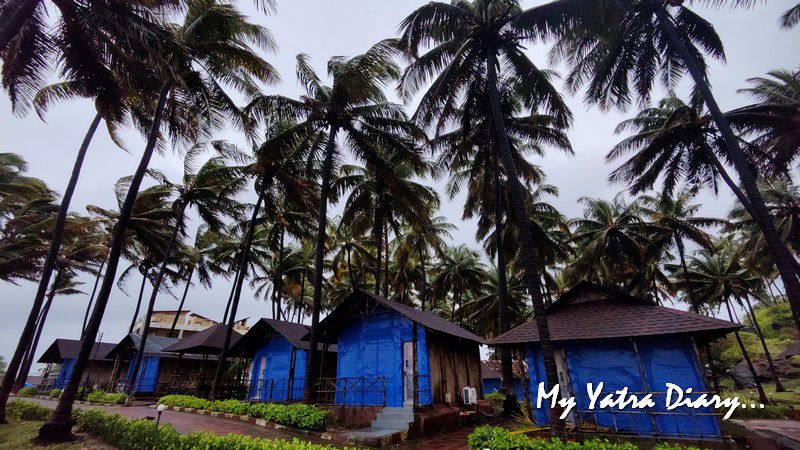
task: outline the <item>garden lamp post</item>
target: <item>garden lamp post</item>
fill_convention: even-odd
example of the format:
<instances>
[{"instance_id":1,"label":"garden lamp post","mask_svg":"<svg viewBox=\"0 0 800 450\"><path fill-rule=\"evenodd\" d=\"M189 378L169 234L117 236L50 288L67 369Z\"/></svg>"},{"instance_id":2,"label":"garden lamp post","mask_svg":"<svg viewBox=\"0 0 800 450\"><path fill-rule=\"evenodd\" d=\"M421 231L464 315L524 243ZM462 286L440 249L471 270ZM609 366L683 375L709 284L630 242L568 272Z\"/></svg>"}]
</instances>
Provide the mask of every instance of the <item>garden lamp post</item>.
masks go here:
<instances>
[{"instance_id":1,"label":"garden lamp post","mask_svg":"<svg viewBox=\"0 0 800 450\"><path fill-rule=\"evenodd\" d=\"M160 403L157 407L156 429L157 432L162 414L166 409L166 405Z\"/></svg>"}]
</instances>

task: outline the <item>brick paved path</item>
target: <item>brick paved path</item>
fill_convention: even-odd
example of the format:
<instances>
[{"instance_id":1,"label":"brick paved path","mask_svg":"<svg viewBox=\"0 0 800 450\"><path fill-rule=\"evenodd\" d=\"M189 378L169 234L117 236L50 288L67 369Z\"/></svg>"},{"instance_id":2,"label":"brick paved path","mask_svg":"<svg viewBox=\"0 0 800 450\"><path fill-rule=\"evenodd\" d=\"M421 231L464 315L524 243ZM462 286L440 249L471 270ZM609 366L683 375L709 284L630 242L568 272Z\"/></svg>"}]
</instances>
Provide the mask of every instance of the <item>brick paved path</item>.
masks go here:
<instances>
[{"instance_id":1,"label":"brick paved path","mask_svg":"<svg viewBox=\"0 0 800 450\"><path fill-rule=\"evenodd\" d=\"M232 433L263 438L279 438L289 440L296 438L305 441L326 445L331 442L313 438L285 429L268 429L252 424L220 417L205 416L168 410L163 412L160 423L168 423L183 435L196 431L205 431L223 435ZM130 418L138 418L155 417L157 413L154 409L144 406L130 406L132 407L89 405L75 405L83 409L99 409L111 413L117 413ZM27 399L54 409L57 403L55 400Z\"/></svg>"},{"instance_id":2,"label":"brick paved path","mask_svg":"<svg viewBox=\"0 0 800 450\"><path fill-rule=\"evenodd\" d=\"M396 447L392 447L393 449L426 450L464 450L468 449L467 438L474 428L472 427L466 427L458 430L422 440L413 440L407 441Z\"/></svg>"}]
</instances>

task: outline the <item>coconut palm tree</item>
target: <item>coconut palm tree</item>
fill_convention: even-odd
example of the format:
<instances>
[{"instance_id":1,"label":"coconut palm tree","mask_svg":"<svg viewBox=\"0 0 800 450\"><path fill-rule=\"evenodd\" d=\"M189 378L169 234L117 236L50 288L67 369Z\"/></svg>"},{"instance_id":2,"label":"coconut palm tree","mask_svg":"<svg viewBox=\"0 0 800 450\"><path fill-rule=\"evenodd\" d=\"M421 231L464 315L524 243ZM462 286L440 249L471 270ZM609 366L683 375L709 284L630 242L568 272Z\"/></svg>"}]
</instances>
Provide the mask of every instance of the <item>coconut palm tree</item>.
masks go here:
<instances>
[{"instance_id":1,"label":"coconut palm tree","mask_svg":"<svg viewBox=\"0 0 800 450\"><path fill-rule=\"evenodd\" d=\"M697 298L702 300L709 309L726 308L730 321L735 321L731 306L731 300L745 297L754 293L754 287L761 281L756 277L751 276L739 263L739 257L736 251L731 251L731 247L723 242L717 244L713 253L706 250L701 250L688 262L689 270L683 279L679 279L677 286L687 291L691 289L697 294ZM759 401L766 404L769 402L763 389L751 359L737 330L735 336L745 361L754 378L759 395Z\"/></svg>"},{"instance_id":2,"label":"coconut palm tree","mask_svg":"<svg viewBox=\"0 0 800 450\"><path fill-rule=\"evenodd\" d=\"M795 254L800 254L800 187L788 181L780 179L768 179L760 182L759 189L763 192L765 201L781 238ZM755 266L760 261L769 261L769 253L763 235L757 232L758 228L742 204L738 202L728 215L731 222L729 229L733 231L739 231L746 243L745 246L748 250L745 256L749 262L748 266ZM771 272L771 267L763 267L759 272L766 273Z\"/></svg>"},{"instance_id":3,"label":"coconut palm tree","mask_svg":"<svg viewBox=\"0 0 800 450\"><path fill-rule=\"evenodd\" d=\"M450 310L449 315L451 320L463 322L463 315L458 311L466 302L481 295L483 284L488 275L486 268L477 252L463 245L448 247L445 251L444 258L437 262L437 267L431 282L433 297L438 303L449 304Z\"/></svg>"},{"instance_id":4,"label":"coconut palm tree","mask_svg":"<svg viewBox=\"0 0 800 450\"><path fill-rule=\"evenodd\" d=\"M531 224L525 208L525 191L515 167L502 107L498 69L507 69L500 77L517 78L523 89L518 93L524 106L536 108L540 113L552 115L565 125L570 121L570 114L560 95L550 83L548 72L540 70L522 51L522 46L567 24L562 13L567 10L560 5L548 4L523 11L515 0L492 0L488 1L460 1L449 3L432 2L417 9L403 21L400 46L411 61L403 76L400 92L408 100L433 77L432 83L421 99L415 117L421 124L433 124L438 133L458 109L456 103L469 86L476 86L475 79L484 79L499 158L507 175L514 210L522 230L531 230ZM539 282L539 266L530 233L522 232L520 246L523 263L539 332L547 380L551 386L558 383ZM563 433L560 408L551 409L552 434L559 435Z\"/></svg>"},{"instance_id":5,"label":"coconut palm tree","mask_svg":"<svg viewBox=\"0 0 800 450\"><path fill-rule=\"evenodd\" d=\"M158 271L154 274L153 287L144 318L139 346L133 363L134 373L138 373L143 360L139 355L144 355L144 350L149 332L149 325L159 290L167 273L167 267L172 257L173 250L179 243L179 234L185 235L185 215L188 208L194 207L203 222L211 229L217 230L223 228L223 217L236 217L240 214L238 202L234 198L245 187L245 180L239 175L239 168L228 166L225 162L225 157L213 157L196 169L195 160L202 154L208 151L207 143L199 143L192 146L187 152L184 158L184 174L181 184L173 184L163 174L151 171L160 181L162 185L168 187L177 194L171 208L175 215L169 239L160 261ZM238 154L238 150L223 141L216 141L209 144L214 150L226 156ZM130 383L128 399L132 399L136 384Z\"/></svg>"},{"instance_id":6,"label":"coconut palm tree","mask_svg":"<svg viewBox=\"0 0 800 450\"><path fill-rule=\"evenodd\" d=\"M184 307L189 288L192 284L193 277L196 273L198 282L205 288L210 288L212 284L212 271L209 260L211 251L213 247L213 238L219 235L214 233L204 224L199 227L196 233L193 245L185 245L181 247L180 252L181 256L179 264L180 268L178 272L182 275L179 277L185 280L185 284L183 293L169 332L167 337L175 337L175 329Z\"/></svg>"},{"instance_id":7,"label":"coconut palm tree","mask_svg":"<svg viewBox=\"0 0 800 450\"><path fill-rule=\"evenodd\" d=\"M342 275L346 273L346 283L353 289L360 288L365 281L368 273L376 272L367 268L377 264L372 253L371 246L374 242L365 230L356 230L353 226L342 221L339 216L331 221L331 232L327 233L331 242L328 246L331 250L330 263L330 268L333 273L333 282L342 283L345 277Z\"/></svg>"},{"instance_id":8,"label":"coconut palm tree","mask_svg":"<svg viewBox=\"0 0 800 450\"><path fill-rule=\"evenodd\" d=\"M380 155L408 155L402 158L412 162L421 158L415 141L422 137L420 131L408 121L400 105L388 102L382 90L386 85L399 77L399 69L392 59L394 52L393 42L384 41L372 47L363 54L352 58L336 57L328 62L328 71L333 83L328 87L311 68L306 55L298 55L297 74L307 93L300 101L280 96L263 96L254 100L247 109L261 119L297 120L297 124L272 140L272 145L283 145L294 140L298 135L313 132L327 132L322 168L315 243L314 286L310 347L316 349L319 339L318 325L322 301L323 273L327 220L327 207L331 190L331 177L334 172L334 162L340 150L337 146L337 137L342 136L350 150L360 159L368 163L379 160ZM312 402L320 362L318 352L309 352L304 398L304 402Z\"/></svg>"},{"instance_id":9,"label":"coconut palm tree","mask_svg":"<svg viewBox=\"0 0 800 450\"><path fill-rule=\"evenodd\" d=\"M480 295L466 302L462 309L465 324L471 329L483 336L492 337L502 334L503 330L499 327L497 318L499 314L499 280L497 268L492 268L484 281ZM514 327L530 319L530 309L526 303L524 280L516 274L509 272L506 276L508 285L507 289L509 314L508 314L510 327Z\"/></svg>"},{"instance_id":10,"label":"coconut palm tree","mask_svg":"<svg viewBox=\"0 0 800 450\"><path fill-rule=\"evenodd\" d=\"M580 24L556 45L554 56L565 60L572 67L566 83L574 89L587 83L586 101L606 107L615 106L625 107L635 98L643 104L648 103L655 83L659 80L668 88L673 88L685 72L690 75L699 97L708 109L710 119L718 133L718 147L737 172L743 192L749 202L749 209L764 236L776 267L786 288L796 325L800 329L800 267L779 237L757 186L757 180L746 147L736 135L729 119L720 108L712 92L707 75L706 55L719 60L724 59L723 45L712 24L690 9L688 4L683 2L657 2L646 0L591 2L571 16ZM747 5L748 2L731 1L717 3L735 6ZM574 2L564 0L568 6Z\"/></svg>"},{"instance_id":11,"label":"coconut palm tree","mask_svg":"<svg viewBox=\"0 0 800 450\"><path fill-rule=\"evenodd\" d=\"M112 287L134 201L161 133L162 118L172 125L187 124L183 127L170 126L170 136L194 139L200 132L228 120L241 127L248 123L220 83L231 85L240 92L251 93L258 92L253 80L272 83L276 78L274 69L252 50L253 44L269 50L275 46L265 28L250 23L231 5L210 0L193 0L188 2L183 23L166 27L171 39L165 40L166 51L155 51L149 70L153 70L153 78L161 83L157 100L154 104L150 130L146 146L123 203L110 249L106 270L73 372L53 414L40 430L40 438L50 441L61 441L69 439L71 430L71 411L81 378L98 331Z\"/></svg>"},{"instance_id":12,"label":"coconut palm tree","mask_svg":"<svg viewBox=\"0 0 800 450\"><path fill-rule=\"evenodd\" d=\"M800 23L800 3L799 3L785 12L781 18L781 23L784 28L791 28Z\"/></svg>"}]
</instances>

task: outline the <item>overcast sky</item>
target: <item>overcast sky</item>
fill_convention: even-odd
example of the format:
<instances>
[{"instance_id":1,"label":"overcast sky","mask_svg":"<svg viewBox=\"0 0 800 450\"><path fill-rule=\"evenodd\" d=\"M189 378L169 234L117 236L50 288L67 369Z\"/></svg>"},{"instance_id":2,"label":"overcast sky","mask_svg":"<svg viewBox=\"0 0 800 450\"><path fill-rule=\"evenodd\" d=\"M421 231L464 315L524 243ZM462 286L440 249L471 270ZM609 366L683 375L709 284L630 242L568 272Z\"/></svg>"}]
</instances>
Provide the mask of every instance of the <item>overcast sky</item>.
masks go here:
<instances>
[{"instance_id":1,"label":"overcast sky","mask_svg":"<svg viewBox=\"0 0 800 450\"><path fill-rule=\"evenodd\" d=\"M240 8L272 31L279 45L278 54L267 56L280 72L282 83L265 90L295 96L302 93L294 77L295 55L308 53L320 74L331 56L358 54L381 39L396 36L399 22L425 0L279 0L277 13L267 17L256 11L251 0L240 0ZM735 93L749 77L760 76L772 69L800 67L800 27L789 31L778 28L778 17L797 0L768 1L752 10L702 9L698 10L715 25L726 47L728 64L711 63L710 75L718 101L724 110L746 104L749 99ZM580 216L583 207L576 200L582 196L610 198L626 187L619 185L609 185L606 180L612 166L605 164L604 155L620 139L612 133L615 125L634 112L602 112L584 105L579 94L567 99L576 119L568 133L576 154L570 158L554 152L536 163L542 166L550 182L560 189L560 196L551 200L568 217ZM54 106L44 122L33 114L23 118L13 116L7 98L0 95L0 151L21 154L29 163L29 174L44 179L52 189L63 191L77 148L94 113L91 103L84 101ZM87 204L116 208L112 187L116 180L133 172L143 147L143 139L127 133L128 154L115 146L101 128L92 142L72 205L72 211L84 213ZM0 355L10 359L27 316L35 288L33 283L5 284L0 286ZM88 294L55 299L36 357L57 337L78 338ZM116 289L112 293L101 329L102 341L117 342L127 331L135 300ZM212 318L221 318L231 283L218 279L211 290L191 289L186 308ZM444 202L441 213L457 226L452 241L478 248L474 238L475 223L461 221L462 197ZM700 199L705 215L725 215L730 207L731 197L724 192L718 197L704 192ZM153 159L151 166L163 171L176 180L182 172L180 153L178 149ZM251 289L245 288L238 316L255 318L268 315L268 304L254 299ZM529 49L530 54L540 67L546 67L546 47ZM177 307L177 301L162 295L156 308L169 309ZM223 133L219 137L243 145L242 138L232 133ZM444 198L441 182L432 182ZM526 8L542 1L522 1ZM91 291L91 280L87 279L83 290ZM130 290L135 290L138 280L130 282ZM122 261L118 273L129 263Z\"/></svg>"}]
</instances>

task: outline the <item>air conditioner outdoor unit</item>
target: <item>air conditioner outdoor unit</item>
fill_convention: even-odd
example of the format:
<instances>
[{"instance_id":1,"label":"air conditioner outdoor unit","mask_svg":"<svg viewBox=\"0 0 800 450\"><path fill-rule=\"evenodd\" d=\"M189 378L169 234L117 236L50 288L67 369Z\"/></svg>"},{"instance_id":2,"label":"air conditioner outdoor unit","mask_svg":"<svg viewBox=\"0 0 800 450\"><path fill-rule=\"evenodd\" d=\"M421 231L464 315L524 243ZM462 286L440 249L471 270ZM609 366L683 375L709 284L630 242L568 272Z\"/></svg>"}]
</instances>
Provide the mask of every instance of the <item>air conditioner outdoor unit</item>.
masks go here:
<instances>
[{"instance_id":1,"label":"air conditioner outdoor unit","mask_svg":"<svg viewBox=\"0 0 800 450\"><path fill-rule=\"evenodd\" d=\"M477 392L476 388L472 387L464 387L462 390L462 396L464 404L466 405L477 404Z\"/></svg>"}]
</instances>

